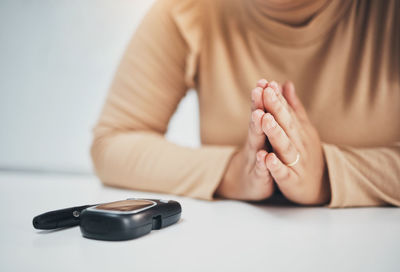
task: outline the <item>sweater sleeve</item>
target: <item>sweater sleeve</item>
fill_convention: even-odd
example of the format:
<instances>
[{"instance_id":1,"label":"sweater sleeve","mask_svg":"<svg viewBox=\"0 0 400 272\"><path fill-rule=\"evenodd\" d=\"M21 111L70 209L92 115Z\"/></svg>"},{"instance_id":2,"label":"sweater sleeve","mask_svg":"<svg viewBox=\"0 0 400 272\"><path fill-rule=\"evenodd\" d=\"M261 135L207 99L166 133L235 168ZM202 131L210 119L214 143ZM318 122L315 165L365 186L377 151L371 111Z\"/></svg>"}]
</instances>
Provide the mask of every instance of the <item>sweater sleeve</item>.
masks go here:
<instances>
[{"instance_id":1,"label":"sweater sleeve","mask_svg":"<svg viewBox=\"0 0 400 272\"><path fill-rule=\"evenodd\" d=\"M400 206L400 142L396 142L391 145L380 147L374 147L360 148L345 146L339 146L323 143L323 148L328 168L332 196L329 207L343 207L366 206L389 205Z\"/></svg>"},{"instance_id":2,"label":"sweater sleeve","mask_svg":"<svg viewBox=\"0 0 400 272\"><path fill-rule=\"evenodd\" d=\"M183 195L204 199L212 199L215 190L223 176L226 167L237 146L216 146L206 145L199 148L183 147L167 141L164 137L171 116L182 98L194 83L195 62L199 39L198 22L199 18L194 14L187 13L197 11L196 1L159 0L150 10L136 31L125 52L117 70L99 120L94 129L94 138L92 143L91 152L96 174L104 184L131 189ZM185 32L182 31L181 23L185 23Z\"/></svg>"}]
</instances>

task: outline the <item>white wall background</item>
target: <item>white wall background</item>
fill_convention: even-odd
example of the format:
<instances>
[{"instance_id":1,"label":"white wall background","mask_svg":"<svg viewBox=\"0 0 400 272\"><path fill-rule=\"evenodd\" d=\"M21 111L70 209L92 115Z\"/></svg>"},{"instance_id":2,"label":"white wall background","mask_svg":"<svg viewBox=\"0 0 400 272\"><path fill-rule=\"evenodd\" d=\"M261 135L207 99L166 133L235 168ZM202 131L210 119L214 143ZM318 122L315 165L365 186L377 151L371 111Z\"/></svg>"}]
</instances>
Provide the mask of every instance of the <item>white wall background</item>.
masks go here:
<instances>
[{"instance_id":1,"label":"white wall background","mask_svg":"<svg viewBox=\"0 0 400 272\"><path fill-rule=\"evenodd\" d=\"M89 153L91 138L91 130L96 121L118 62L135 28L153 2L148 0L40 0L34 1L24 0L0 0L0 169L8 169L81 173L88 173L92 171ZM191 90L182 102L171 121L167 138L182 145L199 146L198 110L196 94Z\"/></svg>"}]
</instances>

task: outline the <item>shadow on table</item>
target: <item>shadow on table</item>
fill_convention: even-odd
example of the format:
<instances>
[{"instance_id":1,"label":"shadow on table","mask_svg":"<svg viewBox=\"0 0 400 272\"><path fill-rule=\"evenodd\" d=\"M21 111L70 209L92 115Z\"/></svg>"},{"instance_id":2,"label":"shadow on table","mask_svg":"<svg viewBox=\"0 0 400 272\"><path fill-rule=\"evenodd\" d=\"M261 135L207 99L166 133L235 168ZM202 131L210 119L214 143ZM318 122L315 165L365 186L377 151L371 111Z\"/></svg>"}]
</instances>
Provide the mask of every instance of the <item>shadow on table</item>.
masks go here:
<instances>
[{"instance_id":1,"label":"shadow on table","mask_svg":"<svg viewBox=\"0 0 400 272\"><path fill-rule=\"evenodd\" d=\"M323 206L305 206L294 203L287 199L283 194L278 191L274 195L267 199L262 201L252 202L247 202L251 205L261 211L264 212L270 216L291 221L306 221L311 222L316 220L315 215L318 214L317 220L322 217L326 218L330 216L331 212L327 210L328 212L321 214L321 210L326 208Z\"/></svg>"},{"instance_id":2,"label":"shadow on table","mask_svg":"<svg viewBox=\"0 0 400 272\"><path fill-rule=\"evenodd\" d=\"M297 204L292 202L286 198L283 194L279 193L275 194L266 200L255 202L250 202L255 205L266 206L273 206L292 207L299 207L301 206Z\"/></svg>"},{"instance_id":3,"label":"shadow on table","mask_svg":"<svg viewBox=\"0 0 400 272\"><path fill-rule=\"evenodd\" d=\"M265 200L259 201L252 201L248 202L256 206L275 207L293 207L304 208L304 207L288 200L278 189L272 196Z\"/></svg>"},{"instance_id":4,"label":"shadow on table","mask_svg":"<svg viewBox=\"0 0 400 272\"><path fill-rule=\"evenodd\" d=\"M67 227L54 229L48 230L37 230L36 233L41 235L46 234L53 233L69 229L76 227L78 226L70 226L72 227Z\"/></svg>"}]
</instances>

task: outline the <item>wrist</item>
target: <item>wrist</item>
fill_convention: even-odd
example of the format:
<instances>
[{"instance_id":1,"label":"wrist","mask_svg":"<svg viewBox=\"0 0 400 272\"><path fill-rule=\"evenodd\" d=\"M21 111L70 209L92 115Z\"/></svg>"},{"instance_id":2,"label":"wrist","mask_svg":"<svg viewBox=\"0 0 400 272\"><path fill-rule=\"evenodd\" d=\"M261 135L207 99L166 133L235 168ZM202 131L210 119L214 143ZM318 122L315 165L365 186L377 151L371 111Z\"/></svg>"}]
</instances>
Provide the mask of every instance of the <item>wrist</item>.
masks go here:
<instances>
[{"instance_id":1,"label":"wrist","mask_svg":"<svg viewBox=\"0 0 400 272\"><path fill-rule=\"evenodd\" d=\"M324 160L324 168L321 183L322 181L321 188L321 194L322 204L326 204L330 202L331 198L331 194L330 181L329 177L328 168L326 163Z\"/></svg>"},{"instance_id":2,"label":"wrist","mask_svg":"<svg viewBox=\"0 0 400 272\"><path fill-rule=\"evenodd\" d=\"M329 203L331 198L331 193L329 177L327 164L324 157L323 157L322 170L319 178L319 182L316 188L319 191L317 191L315 196L316 196L314 203L314 205L324 205Z\"/></svg>"},{"instance_id":3,"label":"wrist","mask_svg":"<svg viewBox=\"0 0 400 272\"><path fill-rule=\"evenodd\" d=\"M217 196L227 198L232 198L233 193L235 189L234 188L235 184L237 184L236 180L239 175L238 170L239 169L240 169L239 165L240 157L241 152L235 152L232 156L227 166L223 176L215 192L215 196Z\"/></svg>"}]
</instances>

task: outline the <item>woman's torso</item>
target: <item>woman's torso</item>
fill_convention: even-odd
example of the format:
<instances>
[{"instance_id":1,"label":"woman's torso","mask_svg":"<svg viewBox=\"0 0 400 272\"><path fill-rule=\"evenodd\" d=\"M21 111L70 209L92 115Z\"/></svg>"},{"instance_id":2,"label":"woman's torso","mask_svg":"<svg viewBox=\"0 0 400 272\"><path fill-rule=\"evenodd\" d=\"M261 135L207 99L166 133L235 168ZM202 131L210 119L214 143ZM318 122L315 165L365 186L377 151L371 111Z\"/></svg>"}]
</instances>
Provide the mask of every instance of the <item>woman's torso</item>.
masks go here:
<instances>
[{"instance_id":1,"label":"woman's torso","mask_svg":"<svg viewBox=\"0 0 400 272\"><path fill-rule=\"evenodd\" d=\"M322 141L342 145L364 146L379 145L400 140L400 23L399 14L400 4L395 1L333 1L304 27L291 27L275 22L259 13L252 1L204 0L201 11L201 36L196 65L195 81L200 103L201 137L203 144L239 144L245 141L250 114L250 94L258 79L263 78L280 82L292 80L300 97L303 102L312 121L320 133Z\"/></svg>"}]
</instances>

